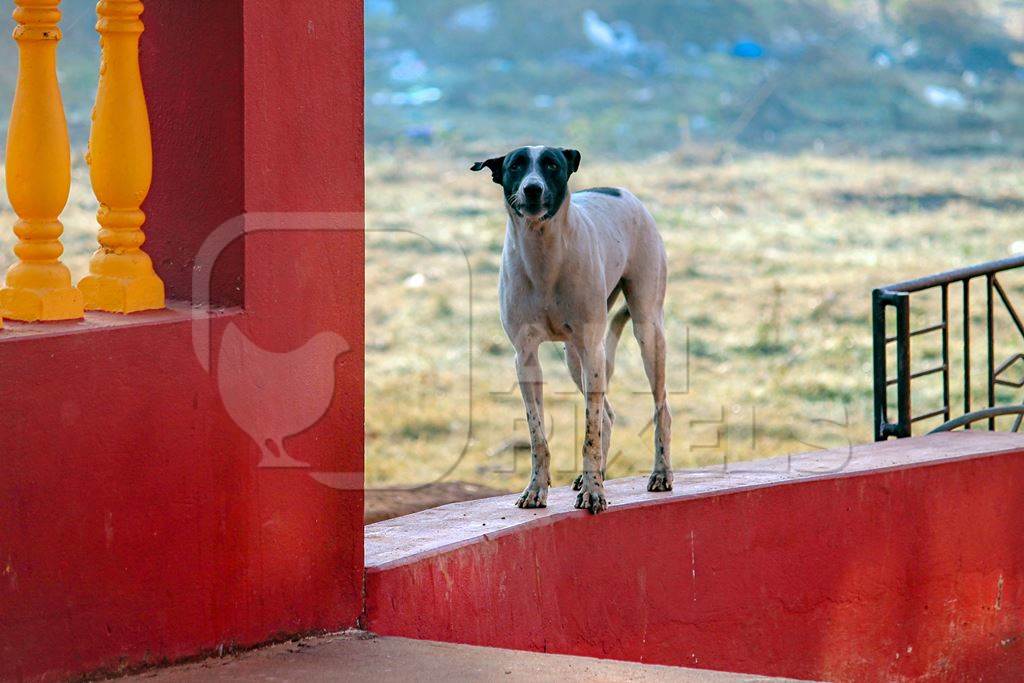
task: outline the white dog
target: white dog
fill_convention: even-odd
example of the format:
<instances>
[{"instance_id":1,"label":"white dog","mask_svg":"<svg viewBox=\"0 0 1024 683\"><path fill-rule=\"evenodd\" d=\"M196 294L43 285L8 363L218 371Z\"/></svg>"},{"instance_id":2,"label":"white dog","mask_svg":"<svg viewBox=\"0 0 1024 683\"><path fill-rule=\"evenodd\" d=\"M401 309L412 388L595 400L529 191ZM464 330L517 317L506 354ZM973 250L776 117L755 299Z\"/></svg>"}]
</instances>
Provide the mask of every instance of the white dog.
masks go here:
<instances>
[{"instance_id":1,"label":"white dog","mask_svg":"<svg viewBox=\"0 0 1024 683\"><path fill-rule=\"evenodd\" d=\"M650 491L671 491L673 478L670 460L671 415L666 401L663 308L667 275L666 252L652 216L634 195L620 188L594 188L569 195L568 178L578 169L581 156L576 150L547 147L522 147L502 156L475 163L471 170L491 169L493 181L503 187L508 218L500 276L500 301L502 324L516 352L516 369L526 411L532 447L532 476L517 504L521 508L545 507L550 483L550 455L544 430L541 368L537 350L542 341L564 341L568 369L586 401L586 432L583 450L583 471L573 485L580 492L574 506L596 513L605 509L604 474L614 416L605 392L613 370L615 348L625 323L631 317L655 403L654 467L647 486ZM608 321L608 315L621 290L626 304Z\"/></svg>"}]
</instances>

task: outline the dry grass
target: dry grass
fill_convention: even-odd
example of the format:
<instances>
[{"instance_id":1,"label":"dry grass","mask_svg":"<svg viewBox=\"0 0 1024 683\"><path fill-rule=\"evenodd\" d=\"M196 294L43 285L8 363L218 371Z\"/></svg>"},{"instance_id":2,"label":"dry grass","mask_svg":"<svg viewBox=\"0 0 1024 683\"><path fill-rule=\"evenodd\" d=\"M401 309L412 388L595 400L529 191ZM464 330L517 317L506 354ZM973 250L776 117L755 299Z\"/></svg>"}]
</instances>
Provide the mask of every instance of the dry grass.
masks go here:
<instances>
[{"instance_id":1,"label":"dry grass","mask_svg":"<svg viewBox=\"0 0 1024 683\"><path fill-rule=\"evenodd\" d=\"M670 255L670 284L667 307L675 466L717 463L870 440L871 381L870 290L876 285L1009 254L1010 244L1021 237L1020 200L1024 165L1009 158L900 160L754 155L716 166L673 157L637 163L603 162L585 158L577 186L625 184L644 199L658 220ZM367 338L367 485L423 483L444 476L510 489L524 483L529 459L510 349L498 322L496 286L504 222L498 190L485 176L466 172L469 160L408 152L390 158L372 155L368 163ZM610 397L618 414L609 477L649 471L651 457L650 404L635 342L626 335ZM581 407L556 346L547 344L544 360L549 425L557 483L568 483L579 463Z\"/></svg>"}]
</instances>

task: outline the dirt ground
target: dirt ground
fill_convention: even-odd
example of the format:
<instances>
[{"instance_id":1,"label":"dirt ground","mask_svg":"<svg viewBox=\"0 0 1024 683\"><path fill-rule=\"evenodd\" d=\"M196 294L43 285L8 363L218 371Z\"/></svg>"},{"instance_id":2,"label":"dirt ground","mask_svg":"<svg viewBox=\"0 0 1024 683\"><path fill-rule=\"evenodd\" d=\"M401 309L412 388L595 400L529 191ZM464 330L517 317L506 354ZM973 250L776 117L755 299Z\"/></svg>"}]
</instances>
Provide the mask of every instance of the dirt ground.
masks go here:
<instances>
[{"instance_id":1,"label":"dirt ground","mask_svg":"<svg viewBox=\"0 0 1024 683\"><path fill-rule=\"evenodd\" d=\"M365 492L364 521L369 524L435 507L449 503L467 501L504 494L509 492L474 483L457 481L458 482L442 482L411 489L370 489Z\"/></svg>"}]
</instances>

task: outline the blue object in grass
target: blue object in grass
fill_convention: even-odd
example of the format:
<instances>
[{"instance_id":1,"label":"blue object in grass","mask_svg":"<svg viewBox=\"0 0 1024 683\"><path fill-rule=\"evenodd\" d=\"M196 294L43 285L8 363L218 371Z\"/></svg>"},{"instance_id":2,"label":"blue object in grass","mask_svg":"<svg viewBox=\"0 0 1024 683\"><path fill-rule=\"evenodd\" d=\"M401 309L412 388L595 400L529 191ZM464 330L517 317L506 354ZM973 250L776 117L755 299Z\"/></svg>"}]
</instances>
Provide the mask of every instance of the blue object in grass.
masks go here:
<instances>
[{"instance_id":1,"label":"blue object in grass","mask_svg":"<svg viewBox=\"0 0 1024 683\"><path fill-rule=\"evenodd\" d=\"M741 58L754 60L763 58L765 54L765 48L754 40L740 40L734 44L732 51L732 55Z\"/></svg>"}]
</instances>

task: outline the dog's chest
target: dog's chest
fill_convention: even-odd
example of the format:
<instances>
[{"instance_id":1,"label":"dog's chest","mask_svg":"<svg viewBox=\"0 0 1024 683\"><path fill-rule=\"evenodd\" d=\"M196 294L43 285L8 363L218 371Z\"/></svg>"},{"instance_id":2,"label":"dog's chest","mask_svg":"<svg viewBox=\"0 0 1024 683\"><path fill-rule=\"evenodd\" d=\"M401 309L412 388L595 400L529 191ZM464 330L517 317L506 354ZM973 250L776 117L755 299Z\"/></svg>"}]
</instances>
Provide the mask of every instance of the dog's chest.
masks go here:
<instances>
[{"instance_id":1,"label":"dog's chest","mask_svg":"<svg viewBox=\"0 0 1024 683\"><path fill-rule=\"evenodd\" d=\"M548 339L552 341L568 341L575 335L579 328L578 316L574 311L573 303L562 296L552 294L538 299L533 318L546 334Z\"/></svg>"},{"instance_id":2,"label":"dog's chest","mask_svg":"<svg viewBox=\"0 0 1024 683\"><path fill-rule=\"evenodd\" d=\"M507 326L522 331L529 330L531 335L540 340L551 341L567 341L572 337L577 326L571 313L565 306L565 302L559 300L555 295L545 296L535 291L530 293L520 292L520 296L507 298L502 303L502 317Z\"/></svg>"},{"instance_id":3,"label":"dog's chest","mask_svg":"<svg viewBox=\"0 0 1024 683\"><path fill-rule=\"evenodd\" d=\"M572 324L564 313L556 309L549 308L545 308L542 318L543 322L547 324L547 332L551 340L558 341L565 341L572 335L573 329Z\"/></svg>"}]
</instances>

